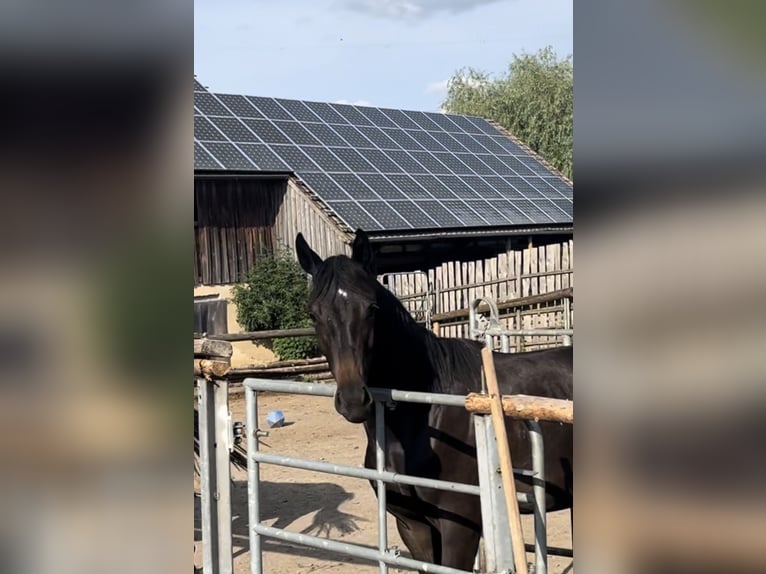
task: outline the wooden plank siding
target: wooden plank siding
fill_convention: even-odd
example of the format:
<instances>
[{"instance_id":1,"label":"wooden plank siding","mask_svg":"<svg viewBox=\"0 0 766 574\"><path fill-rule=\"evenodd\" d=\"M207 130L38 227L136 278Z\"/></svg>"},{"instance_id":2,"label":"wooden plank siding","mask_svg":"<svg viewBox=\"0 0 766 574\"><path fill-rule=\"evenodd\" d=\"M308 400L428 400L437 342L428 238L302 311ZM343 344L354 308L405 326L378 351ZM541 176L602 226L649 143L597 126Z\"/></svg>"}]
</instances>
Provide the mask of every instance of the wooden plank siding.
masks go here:
<instances>
[{"instance_id":1,"label":"wooden plank siding","mask_svg":"<svg viewBox=\"0 0 766 574\"><path fill-rule=\"evenodd\" d=\"M341 231L330 214L323 212L318 202L311 198L301 184L293 179L201 178L196 180L194 190L196 219L195 228L195 252L194 263L195 285L219 285L236 283L251 269L260 256L285 249L292 253L296 234L302 232L311 246L322 257L340 253L350 254L349 237Z\"/></svg>"},{"instance_id":2,"label":"wooden plank siding","mask_svg":"<svg viewBox=\"0 0 766 574\"><path fill-rule=\"evenodd\" d=\"M469 261L449 261L424 271L431 280L430 289L439 295L429 299L432 303L431 314L438 314L467 308L474 298L482 296L492 297L499 302L503 302L530 295L542 294L573 286L572 250L573 242L569 240L559 243L554 243L506 250L494 257ZM563 302L558 301L525 308L517 312L505 313L500 322L509 329L528 328L563 328L565 324ZM399 297L426 294L421 271L389 276L388 288ZM467 319L452 321L441 321L438 326L438 335L449 337L468 337ZM514 350L529 350L559 344L555 337L529 337L511 342ZM408 298L404 304L409 308L415 308L414 301ZM573 326L573 314L569 318Z\"/></svg>"}]
</instances>

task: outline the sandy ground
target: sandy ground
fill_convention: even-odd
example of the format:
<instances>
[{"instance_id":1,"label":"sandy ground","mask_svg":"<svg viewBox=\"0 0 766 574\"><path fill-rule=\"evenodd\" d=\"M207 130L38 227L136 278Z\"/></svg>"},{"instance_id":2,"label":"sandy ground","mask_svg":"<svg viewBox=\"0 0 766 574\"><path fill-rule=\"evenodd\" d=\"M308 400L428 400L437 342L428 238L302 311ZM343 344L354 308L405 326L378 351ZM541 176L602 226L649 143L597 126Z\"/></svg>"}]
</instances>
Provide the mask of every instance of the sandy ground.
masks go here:
<instances>
[{"instance_id":1,"label":"sandy ground","mask_svg":"<svg viewBox=\"0 0 766 574\"><path fill-rule=\"evenodd\" d=\"M261 465L262 516L266 525L369 546L377 546L376 499L368 481L268 465ZM349 423L336 413L330 399L304 396L266 394L259 399L259 419L261 428L267 428L264 417L271 410L279 407L284 413L288 425L271 431L262 448L271 452L361 467L365 442L363 427ZM264 538L264 573L269 574L302 574L320 571L337 574L378 573L378 565L334 555L325 551L291 545ZM234 572L238 574L249 573L249 550L247 524L247 494L245 473L233 469L233 502ZM569 511L548 514L548 545L571 548ZM550 556L549 571L553 574L573 574L572 559ZM396 530L394 521L389 514L388 527L389 546L399 546L404 555L409 555ZM245 421L244 400L238 396L230 400L233 421ZM199 501L195 496L195 540L200 540ZM528 540L531 544L532 523L531 516L523 516L523 526ZM201 566L201 544L195 544L195 566ZM390 572L408 572L391 567ZM534 556L528 553L528 560L533 562Z\"/></svg>"}]
</instances>

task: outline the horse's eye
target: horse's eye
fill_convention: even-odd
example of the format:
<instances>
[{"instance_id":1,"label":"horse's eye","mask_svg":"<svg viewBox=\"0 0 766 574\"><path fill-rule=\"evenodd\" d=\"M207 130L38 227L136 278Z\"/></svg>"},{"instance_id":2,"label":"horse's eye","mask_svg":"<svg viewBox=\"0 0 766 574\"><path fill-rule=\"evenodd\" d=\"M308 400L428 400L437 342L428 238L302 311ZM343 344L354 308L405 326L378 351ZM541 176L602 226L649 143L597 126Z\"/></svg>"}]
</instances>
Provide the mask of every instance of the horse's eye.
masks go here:
<instances>
[{"instance_id":1,"label":"horse's eye","mask_svg":"<svg viewBox=\"0 0 766 574\"><path fill-rule=\"evenodd\" d=\"M376 304L371 304L368 308L368 315L373 316L375 313L379 308L380 307Z\"/></svg>"},{"instance_id":2,"label":"horse's eye","mask_svg":"<svg viewBox=\"0 0 766 574\"><path fill-rule=\"evenodd\" d=\"M310 311L309 314L310 319L315 322L317 321L317 317L315 313Z\"/></svg>"}]
</instances>

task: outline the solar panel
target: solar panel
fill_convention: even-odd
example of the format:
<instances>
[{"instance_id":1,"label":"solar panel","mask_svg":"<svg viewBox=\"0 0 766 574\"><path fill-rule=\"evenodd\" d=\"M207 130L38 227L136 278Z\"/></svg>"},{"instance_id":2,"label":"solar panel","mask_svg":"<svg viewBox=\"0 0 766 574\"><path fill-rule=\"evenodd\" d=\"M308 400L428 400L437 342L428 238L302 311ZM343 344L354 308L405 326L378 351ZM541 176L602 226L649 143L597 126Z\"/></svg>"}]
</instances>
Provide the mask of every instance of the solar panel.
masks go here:
<instances>
[{"instance_id":1,"label":"solar panel","mask_svg":"<svg viewBox=\"0 0 766 574\"><path fill-rule=\"evenodd\" d=\"M217 95L221 102L236 116L242 118L262 118L263 116L256 108L251 105L246 97L239 95L222 94L224 95Z\"/></svg>"},{"instance_id":2,"label":"solar panel","mask_svg":"<svg viewBox=\"0 0 766 574\"><path fill-rule=\"evenodd\" d=\"M450 134L455 139L468 151L475 154L480 154L489 153L489 150L486 148L477 140L471 135L466 134Z\"/></svg>"},{"instance_id":3,"label":"solar panel","mask_svg":"<svg viewBox=\"0 0 766 574\"><path fill-rule=\"evenodd\" d=\"M411 131L408 135L414 139L425 149L429 151L447 151L447 148L440 143L430 134L426 131Z\"/></svg>"},{"instance_id":4,"label":"solar panel","mask_svg":"<svg viewBox=\"0 0 766 574\"><path fill-rule=\"evenodd\" d=\"M200 169L219 169L222 167L215 159L212 155L207 152L199 142L195 142L194 149L194 156L195 168Z\"/></svg>"},{"instance_id":5,"label":"solar panel","mask_svg":"<svg viewBox=\"0 0 766 574\"><path fill-rule=\"evenodd\" d=\"M321 168L326 172L335 172L346 171L349 169L330 149L322 147L305 147L303 149L308 156Z\"/></svg>"},{"instance_id":6,"label":"solar panel","mask_svg":"<svg viewBox=\"0 0 766 574\"><path fill-rule=\"evenodd\" d=\"M431 200L418 201L418 204L422 210L430 216L437 224L440 227L448 228L453 227L460 227L462 223L452 212L439 201Z\"/></svg>"},{"instance_id":7,"label":"solar panel","mask_svg":"<svg viewBox=\"0 0 766 574\"><path fill-rule=\"evenodd\" d=\"M210 120L230 141L237 143L241 142L252 143L256 143L260 141L256 135L243 123L239 119L232 117L217 117Z\"/></svg>"},{"instance_id":8,"label":"solar panel","mask_svg":"<svg viewBox=\"0 0 766 574\"><path fill-rule=\"evenodd\" d=\"M330 148L333 152L352 172L359 173L367 172L368 173L374 173L376 170L371 163L366 160L360 153L351 148Z\"/></svg>"},{"instance_id":9,"label":"solar panel","mask_svg":"<svg viewBox=\"0 0 766 574\"><path fill-rule=\"evenodd\" d=\"M227 141L226 136L217 130L209 120L201 116L195 116L194 121L194 135L196 140L203 141Z\"/></svg>"},{"instance_id":10,"label":"solar panel","mask_svg":"<svg viewBox=\"0 0 766 574\"><path fill-rule=\"evenodd\" d=\"M388 157L403 169L405 173L415 174L416 173L429 173L425 167L421 165L409 154L405 151L401 150L387 150L386 153Z\"/></svg>"},{"instance_id":11,"label":"solar panel","mask_svg":"<svg viewBox=\"0 0 766 574\"><path fill-rule=\"evenodd\" d=\"M367 201L362 203L363 207L386 229L396 230L397 229L407 229L412 227L394 208L391 204L385 201Z\"/></svg>"},{"instance_id":12,"label":"solar panel","mask_svg":"<svg viewBox=\"0 0 766 574\"><path fill-rule=\"evenodd\" d=\"M266 117L273 120L277 119L286 120L290 120L294 119L275 99L269 98L249 96L248 99L250 103L254 106Z\"/></svg>"},{"instance_id":13,"label":"solar panel","mask_svg":"<svg viewBox=\"0 0 766 574\"><path fill-rule=\"evenodd\" d=\"M194 105L202 113L208 116L212 115L223 116L230 116L232 115L228 110L213 94L206 92L194 92Z\"/></svg>"},{"instance_id":14,"label":"solar panel","mask_svg":"<svg viewBox=\"0 0 766 574\"><path fill-rule=\"evenodd\" d=\"M468 117L455 115L456 116L450 116L450 119L461 128L464 132L471 134L480 134L485 133L476 126Z\"/></svg>"},{"instance_id":15,"label":"solar panel","mask_svg":"<svg viewBox=\"0 0 766 574\"><path fill-rule=\"evenodd\" d=\"M411 223L414 228L435 228L439 227L438 222L427 214L421 207L420 209L418 202L406 200L402 201L390 202L393 208L404 218Z\"/></svg>"},{"instance_id":16,"label":"solar panel","mask_svg":"<svg viewBox=\"0 0 766 574\"><path fill-rule=\"evenodd\" d=\"M420 186L414 178L405 174L393 174L386 177L408 198L413 199L431 199L433 198L426 189Z\"/></svg>"},{"instance_id":17,"label":"solar panel","mask_svg":"<svg viewBox=\"0 0 766 574\"><path fill-rule=\"evenodd\" d=\"M346 120L346 122L352 125L357 126L366 125L371 126L375 124L355 107L350 105L340 104L331 104L332 109Z\"/></svg>"},{"instance_id":18,"label":"solar panel","mask_svg":"<svg viewBox=\"0 0 766 574\"><path fill-rule=\"evenodd\" d=\"M331 127L329 125L317 123L307 123L303 125L307 130L325 146L342 146L347 145L344 139L340 137L336 131Z\"/></svg>"},{"instance_id":19,"label":"solar panel","mask_svg":"<svg viewBox=\"0 0 766 574\"><path fill-rule=\"evenodd\" d=\"M487 201L481 200L467 200L466 202L468 206L488 223L492 225L497 225L501 226L509 223L507 219Z\"/></svg>"},{"instance_id":20,"label":"solar panel","mask_svg":"<svg viewBox=\"0 0 766 574\"><path fill-rule=\"evenodd\" d=\"M440 200L447 199L455 199L457 196L436 177L432 175L414 175L413 179L433 197Z\"/></svg>"},{"instance_id":21,"label":"solar panel","mask_svg":"<svg viewBox=\"0 0 766 574\"><path fill-rule=\"evenodd\" d=\"M411 137L406 130L401 130L386 128L384 128L383 131L387 137L391 139L403 149L408 150L422 150L424 149L416 140Z\"/></svg>"},{"instance_id":22,"label":"solar panel","mask_svg":"<svg viewBox=\"0 0 766 574\"><path fill-rule=\"evenodd\" d=\"M309 109L303 102L295 100L276 99L276 102L283 108L288 111L291 116L297 120L303 122L322 122L321 118Z\"/></svg>"},{"instance_id":23,"label":"solar panel","mask_svg":"<svg viewBox=\"0 0 766 574\"><path fill-rule=\"evenodd\" d=\"M360 204L354 201L327 201L328 206L336 212L340 218L344 220L347 225L352 228L357 226L369 231L374 231L382 229L382 226L374 219L370 215Z\"/></svg>"},{"instance_id":24,"label":"solar panel","mask_svg":"<svg viewBox=\"0 0 766 574\"><path fill-rule=\"evenodd\" d=\"M258 168L263 171L283 171L287 172L291 171L290 167L274 153L271 150L266 144L253 144L243 143L238 146Z\"/></svg>"},{"instance_id":25,"label":"solar panel","mask_svg":"<svg viewBox=\"0 0 766 574\"><path fill-rule=\"evenodd\" d=\"M402 191L386 176L378 174L361 174L359 177L366 185L375 190L382 199L389 200L403 200L407 198Z\"/></svg>"},{"instance_id":26,"label":"solar panel","mask_svg":"<svg viewBox=\"0 0 766 574\"><path fill-rule=\"evenodd\" d=\"M501 130L482 118L262 97L210 93L195 78L194 101L195 168L205 170L273 171L294 173L351 228L362 227L371 231L471 227L502 227L514 225L572 223L573 186Z\"/></svg>"},{"instance_id":27,"label":"solar panel","mask_svg":"<svg viewBox=\"0 0 766 574\"><path fill-rule=\"evenodd\" d=\"M479 199L480 197L464 180L456 176L443 176L441 179L450 190L458 197L462 199Z\"/></svg>"},{"instance_id":28,"label":"solar panel","mask_svg":"<svg viewBox=\"0 0 766 574\"><path fill-rule=\"evenodd\" d=\"M397 128L396 124L381 111L379 109L370 107L362 107L358 109L365 117L369 119L371 123L369 125L380 127L386 127Z\"/></svg>"},{"instance_id":29,"label":"solar panel","mask_svg":"<svg viewBox=\"0 0 766 574\"><path fill-rule=\"evenodd\" d=\"M275 120L274 123L280 131L286 135L293 143L300 145L320 145L320 141L315 137L305 128L300 123L293 121Z\"/></svg>"},{"instance_id":30,"label":"solar panel","mask_svg":"<svg viewBox=\"0 0 766 574\"><path fill-rule=\"evenodd\" d=\"M480 156L471 154L457 154L459 160L470 168L471 172L480 175L498 175L487 164L483 162Z\"/></svg>"},{"instance_id":31,"label":"solar panel","mask_svg":"<svg viewBox=\"0 0 766 574\"><path fill-rule=\"evenodd\" d=\"M252 169L256 166L233 144L221 142L205 142L205 147L225 168L238 170L239 169Z\"/></svg>"},{"instance_id":32,"label":"solar panel","mask_svg":"<svg viewBox=\"0 0 766 574\"><path fill-rule=\"evenodd\" d=\"M343 188L352 199L357 200L376 200L381 198L357 176L353 173L339 173L337 174L332 174L332 178Z\"/></svg>"},{"instance_id":33,"label":"solar panel","mask_svg":"<svg viewBox=\"0 0 766 574\"><path fill-rule=\"evenodd\" d=\"M458 218L466 225L471 227L482 226L486 226L487 222L471 209L467 203L459 200L448 200L442 202L446 208Z\"/></svg>"},{"instance_id":34,"label":"solar panel","mask_svg":"<svg viewBox=\"0 0 766 574\"><path fill-rule=\"evenodd\" d=\"M243 121L253 132L257 134L264 143L271 144L286 144L291 143L289 139L282 131L278 129L274 123L266 119L244 119Z\"/></svg>"},{"instance_id":35,"label":"solar panel","mask_svg":"<svg viewBox=\"0 0 766 574\"><path fill-rule=\"evenodd\" d=\"M408 117L403 111L397 110L388 109L384 109L382 112L400 128L405 129L419 129L419 126Z\"/></svg>"},{"instance_id":36,"label":"solar panel","mask_svg":"<svg viewBox=\"0 0 766 574\"><path fill-rule=\"evenodd\" d=\"M320 173L307 173L302 178L314 191L327 200L343 200L347 201L352 199L330 176Z\"/></svg>"},{"instance_id":37,"label":"solar panel","mask_svg":"<svg viewBox=\"0 0 766 574\"><path fill-rule=\"evenodd\" d=\"M377 147L357 129L350 125L334 125L333 128L345 141L347 146L357 148L364 148L369 147L373 148Z\"/></svg>"},{"instance_id":38,"label":"solar panel","mask_svg":"<svg viewBox=\"0 0 766 574\"><path fill-rule=\"evenodd\" d=\"M375 149L360 149L359 152L364 158L374 166L376 170L382 173L404 173L403 168L399 167L384 151Z\"/></svg>"},{"instance_id":39,"label":"solar panel","mask_svg":"<svg viewBox=\"0 0 766 574\"><path fill-rule=\"evenodd\" d=\"M391 149L398 150L402 148L390 137L382 130L375 127L365 127L363 126L358 129L364 136L378 148L387 150Z\"/></svg>"},{"instance_id":40,"label":"solar panel","mask_svg":"<svg viewBox=\"0 0 766 574\"><path fill-rule=\"evenodd\" d=\"M274 145L270 148L287 164L296 170L322 171L299 147L292 145Z\"/></svg>"},{"instance_id":41,"label":"solar panel","mask_svg":"<svg viewBox=\"0 0 766 574\"><path fill-rule=\"evenodd\" d=\"M336 111L333 108L330 104L318 102L306 102L307 107L320 118L327 123L336 124L347 124L348 122Z\"/></svg>"},{"instance_id":42,"label":"solar panel","mask_svg":"<svg viewBox=\"0 0 766 574\"><path fill-rule=\"evenodd\" d=\"M430 119L428 115L422 112L412 111L405 111L404 114L415 123L423 130L432 130L439 131L442 129L434 121Z\"/></svg>"}]
</instances>

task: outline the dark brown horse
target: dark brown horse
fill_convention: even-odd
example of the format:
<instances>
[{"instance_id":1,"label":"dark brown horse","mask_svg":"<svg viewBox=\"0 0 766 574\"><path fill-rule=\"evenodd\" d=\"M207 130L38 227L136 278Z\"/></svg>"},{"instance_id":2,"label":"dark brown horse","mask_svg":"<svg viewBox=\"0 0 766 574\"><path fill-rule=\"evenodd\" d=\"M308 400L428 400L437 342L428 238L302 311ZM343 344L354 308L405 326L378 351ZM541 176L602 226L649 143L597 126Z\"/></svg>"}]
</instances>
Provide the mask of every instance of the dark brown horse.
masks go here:
<instances>
[{"instance_id":1,"label":"dark brown horse","mask_svg":"<svg viewBox=\"0 0 766 574\"><path fill-rule=\"evenodd\" d=\"M375 387L462 395L481 390L481 344L470 340L441 338L417 324L395 296L377 282L372 248L365 233L358 229L351 258L338 254L323 261L298 234L295 245L301 267L314 278L309 305L319 343L337 382L335 409L350 422L364 424L368 440L365 465L375 469L375 429L373 400L368 388ZM453 407L400 403L386 415L386 469L398 473L478 485L474 428L469 412ZM387 509L396 519L400 535L415 559L471 571L481 533L480 501L476 496L401 485L387 484ZM572 400L572 347L560 348L517 354L494 354L502 394L523 394ZM572 507L572 426L541 422L545 449L547 507L548 511ZM524 422L507 420L507 430L515 466L531 468L531 452ZM528 477L517 478L518 492L533 493ZM521 512L532 513L531 505L521 504Z\"/></svg>"}]
</instances>

